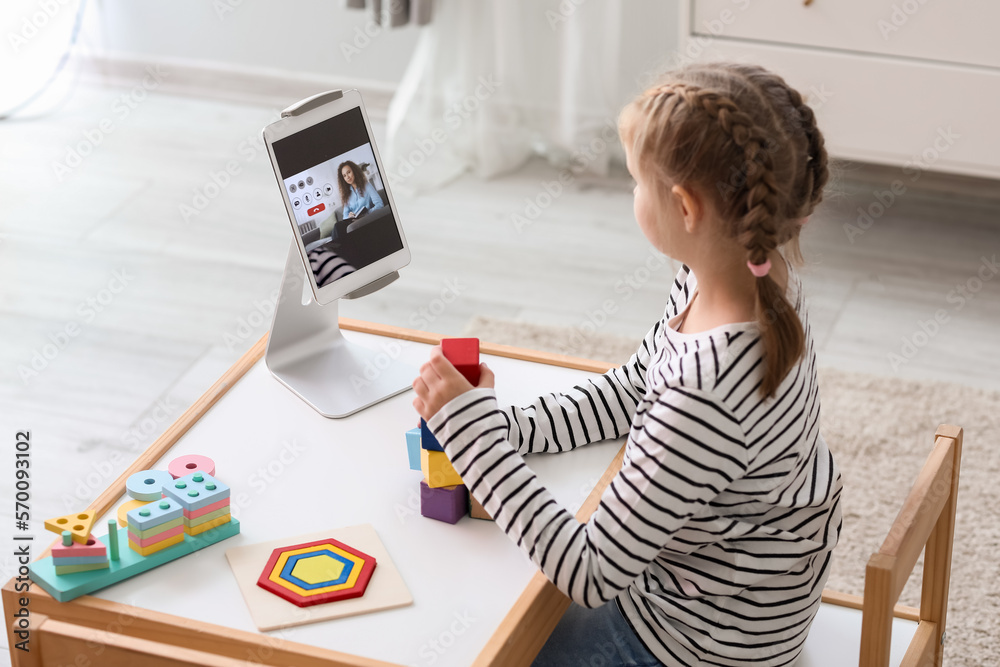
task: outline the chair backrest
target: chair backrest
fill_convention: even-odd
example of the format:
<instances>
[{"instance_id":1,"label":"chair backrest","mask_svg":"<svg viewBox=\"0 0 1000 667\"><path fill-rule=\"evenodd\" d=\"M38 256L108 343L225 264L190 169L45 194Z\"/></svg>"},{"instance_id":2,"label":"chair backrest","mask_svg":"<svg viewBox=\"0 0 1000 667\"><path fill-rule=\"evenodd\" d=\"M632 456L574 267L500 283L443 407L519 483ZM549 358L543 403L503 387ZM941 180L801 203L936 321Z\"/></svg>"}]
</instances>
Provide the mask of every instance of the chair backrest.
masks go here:
<instances>
[{"instance_id":1,"label":"chair backrest","mask_svg":"<svg viewBox=\"0 0 1000 667\"><path fill-rule=\"evenodd\" d=\"M921 553L925 552L918 628L900 667L938 667L942 664L943 646L949 586L963 431L958 426L942 425L936 430L934 447L879 551L870 558L866 569L859 667L885 667L889 664L893 609Z\"/></svg>"}]
</instances>

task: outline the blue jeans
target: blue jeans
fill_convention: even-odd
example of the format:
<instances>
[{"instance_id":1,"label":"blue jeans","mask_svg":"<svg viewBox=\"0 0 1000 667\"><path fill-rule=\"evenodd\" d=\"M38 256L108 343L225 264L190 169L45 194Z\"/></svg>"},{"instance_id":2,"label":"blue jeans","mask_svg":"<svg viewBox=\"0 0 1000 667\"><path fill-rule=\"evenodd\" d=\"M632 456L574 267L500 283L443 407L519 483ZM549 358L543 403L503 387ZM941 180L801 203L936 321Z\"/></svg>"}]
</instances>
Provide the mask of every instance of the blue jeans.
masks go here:
<instances>
[{"instance_id":1,"label":"blue jeans","mask_svg":"<svg viewBox=\"0 0 1000 667\"><path fill-rule=\"evenodd\" d=\"M612 600L599 608L592 609L573 604L568 609L533 663L533 667L657 667L661 665L660 661L652 655L637 636L619 610L616 602Z\"/></svg>"}]
</instances>

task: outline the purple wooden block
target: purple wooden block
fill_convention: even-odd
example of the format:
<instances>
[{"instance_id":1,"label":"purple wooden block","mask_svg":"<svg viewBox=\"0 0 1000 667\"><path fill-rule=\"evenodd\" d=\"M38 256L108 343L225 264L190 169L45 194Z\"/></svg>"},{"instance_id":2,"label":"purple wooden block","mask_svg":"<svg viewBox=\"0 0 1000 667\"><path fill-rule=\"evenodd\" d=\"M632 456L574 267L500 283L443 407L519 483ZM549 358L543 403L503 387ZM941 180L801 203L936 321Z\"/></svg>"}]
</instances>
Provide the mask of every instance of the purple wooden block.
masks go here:
<instances>
[{"instance_id":1,"label":"purple wooden block","mask_svg":"<svg viewBox=\"0 0 1000 667\"><path fill-rule=\"evenodd\" d=\"M467 488L463 485L447 487L432 488L427 485L425 481L420 481L421 514L426 517L454 524L467 513L469 500Z\"/></svg>"}]
</instances>

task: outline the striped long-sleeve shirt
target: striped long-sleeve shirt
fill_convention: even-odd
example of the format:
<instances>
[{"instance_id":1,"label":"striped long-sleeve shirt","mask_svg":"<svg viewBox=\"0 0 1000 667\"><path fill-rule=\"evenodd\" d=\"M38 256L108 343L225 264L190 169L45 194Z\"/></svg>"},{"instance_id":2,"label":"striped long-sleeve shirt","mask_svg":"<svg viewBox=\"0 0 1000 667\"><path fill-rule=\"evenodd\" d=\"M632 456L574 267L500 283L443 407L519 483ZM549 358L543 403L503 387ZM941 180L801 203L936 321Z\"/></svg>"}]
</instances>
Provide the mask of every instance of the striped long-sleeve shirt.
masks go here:
<instances>
[{"instance_id":1,"label":"striped long-sleeve shirt","mask_svg":"<svg viewBox=\"0 0 1000 667\"><path fill-rule=\"evenodd\" d=\"M840 529L840 475L819 432L819 403L815 354L797 275L790 273L788 295L807 333L805 354L770 399L761 397L762 351L755 323L732 324L693 334L680 333L672 326L696 289L695 277L685 266L675 280L663 318L653 327L629 362L563 393L543 396L527 407L500 410L493 389L475 389L453 400L428 422L474 496L510 537L559 589L580 605L594 607L613 600L650 651L667 665L788 665L797 658L818 605ZM521 454L559 451L629 433L622 468L610 484L590 520L583 524L557 503L523 461Z\"/></svg>"}]
</instances>

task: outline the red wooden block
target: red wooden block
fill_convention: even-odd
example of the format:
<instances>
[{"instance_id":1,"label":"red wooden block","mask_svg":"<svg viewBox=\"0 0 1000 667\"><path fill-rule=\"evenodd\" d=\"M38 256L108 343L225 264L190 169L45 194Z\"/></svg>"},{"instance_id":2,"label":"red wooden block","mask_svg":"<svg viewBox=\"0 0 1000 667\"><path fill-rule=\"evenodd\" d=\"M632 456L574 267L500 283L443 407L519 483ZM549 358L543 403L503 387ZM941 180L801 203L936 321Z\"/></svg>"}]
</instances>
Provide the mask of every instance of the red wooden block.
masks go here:
<instances>
[{"instance_id":1,"label":"red wooden block","mask_svg":"<svg viewBox=\"0 0 1000 667\"><path fill-rule=\"evenodd\" d=\"M472 385L477 386L480 378L479 343L478 338L450 338L441 340L442 351L444 355L462 374Z\"/></svg>"}]
</instances>

